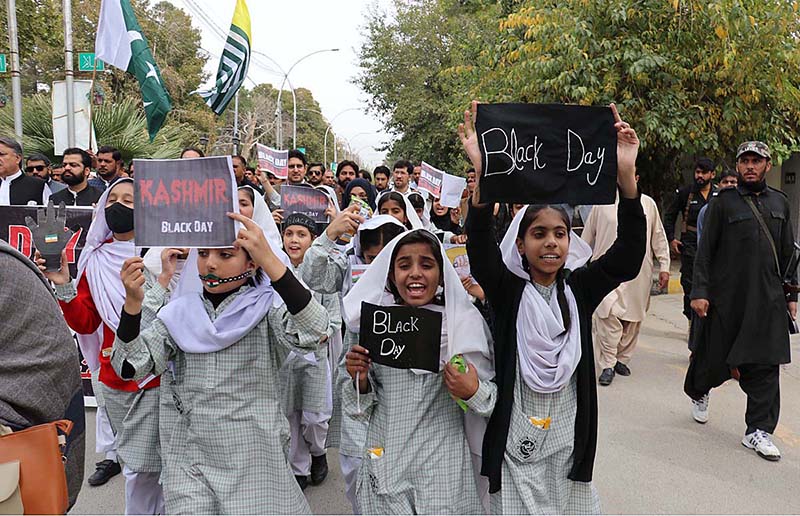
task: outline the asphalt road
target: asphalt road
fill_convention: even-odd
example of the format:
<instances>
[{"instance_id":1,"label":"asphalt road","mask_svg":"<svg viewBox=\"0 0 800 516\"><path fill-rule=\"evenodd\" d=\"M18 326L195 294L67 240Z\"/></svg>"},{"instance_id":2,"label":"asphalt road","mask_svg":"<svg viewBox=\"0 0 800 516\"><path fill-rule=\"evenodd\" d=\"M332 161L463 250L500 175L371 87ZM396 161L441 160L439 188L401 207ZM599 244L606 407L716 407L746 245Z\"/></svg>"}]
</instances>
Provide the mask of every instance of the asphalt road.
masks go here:
<instances>
[{"instance_id":1,"label":"asphalt road","mask_svg":"<svg viewBox=\"0 0 800 516\"><path fill-rule=\"evenodd\" d=\"M685 341L687 325L681 314L681 295L655 296L631 365L632 377L617 377L610 387L599 387L600 411L598 453L595 468L595 483L600 495L603 512L615 514L800 514L800 473L800 368L793 363L781 371L782 407L780 423L775 433L775 441L783 456L780 462L774 463L763 460L740 444L745 429L744 414L746 398L733 380L711 394L709 423L700 426L691 418L691 404L681 390L688 357ZM344 497L343 480L339 471L336 449L328 453L331 473L324 484L304 491L315 514L350 514L350 506ZM124 482L119 474L103 487L91 487L85 484L72 514L122 514L124 510ZM93 464L101 458L94 453L94 409L87 411L87 477L93 470ZM793 344L793 357L799 357L800 345Z\"/></svg>"}]
</instances>

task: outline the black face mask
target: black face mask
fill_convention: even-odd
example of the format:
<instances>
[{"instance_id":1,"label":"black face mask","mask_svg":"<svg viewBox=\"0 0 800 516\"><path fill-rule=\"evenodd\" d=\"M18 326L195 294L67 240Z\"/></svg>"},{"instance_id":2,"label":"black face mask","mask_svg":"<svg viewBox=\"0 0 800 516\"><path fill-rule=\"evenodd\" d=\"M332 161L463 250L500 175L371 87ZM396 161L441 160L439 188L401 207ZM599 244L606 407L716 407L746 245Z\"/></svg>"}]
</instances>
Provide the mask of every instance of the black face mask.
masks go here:
<instances>
[{"instance_id":1,"label":"black face mask","mask_svg":"<svg viewBox=\"0 0 800 516\"><path fill-rule=\"evenodd\" d=\"M105 212L106 222L110 230L114 233L126 233L132 231L134 228L134 210L116 201L114 204L105 208Z\"/></svg>"}]
</instances>

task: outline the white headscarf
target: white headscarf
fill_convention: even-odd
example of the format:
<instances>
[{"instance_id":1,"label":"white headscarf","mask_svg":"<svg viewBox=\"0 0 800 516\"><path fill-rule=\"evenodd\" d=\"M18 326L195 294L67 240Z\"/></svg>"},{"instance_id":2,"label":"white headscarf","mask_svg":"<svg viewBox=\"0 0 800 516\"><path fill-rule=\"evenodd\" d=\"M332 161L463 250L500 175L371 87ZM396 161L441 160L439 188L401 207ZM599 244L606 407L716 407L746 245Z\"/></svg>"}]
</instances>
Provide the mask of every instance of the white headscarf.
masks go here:
<instances>
[{"instance_id":1,"label":"white headscarf","mask_svg":"<svg viewBox=\"0 0 800 516\"><path fill-rule=\"evenodd\" d=\"M394 192L399 194L404 200L406 216L411 226L411 229L423 229L423 224L407 196L402 194L399 192ZM379 205L381 198L393 192L388 190L387 191L381 192L376 199L376 210Z\"/></svg>"},{"instance_id":2,"label":"white headscarf","mask_svg":"<svg viewBox=\"0 0 800 516\"><path fill-rule=\"evenodd\" d=\"M137 255L134 240L126 241L111 240L114 235L108 226L105 215L106 203L112 189L118 184L124 182L134 183L131 178L120 178L108 187L101 196L96 205L92 222L87 232L84 248L78 261L78 283L85 272L93 301L103 322L116 333L119 324L121 310L125 300L125 288L119 276L124 261ZM91 370L96 370L99 366L99 356L102 344L102 325L95 334L87 335L78 334L78 339L81 350Z\"/></svg>"},{"instance_id":3,"label":"white headscarf","mask_svg":"<svg viewBox=\"0 0 800 516\"><path fill-rule=\"evenodd\" d=\"M445 305L443 310L439 305L425 305L426 309L443 312L442 343L440 362L441 367L455 355L463 354L468 361L474 364L481 379L490 379L493 375L492 355L490 346L491 336L482 315L472 303L455 270L446 255L443 247L439 244L439 251L442 255ZM361 307L362 302L383 306L396 306L393 295L386 288L394 250L402 238L412 232L408 231L396 237L383 249L357 282L343 299L343 318L349 330L357 334L360 329ZM439 242L433 234L426 230L419 229L431 235L432 241ZM429 373L426 371L414 371L420 373Z\"/></svg>"},{"instance_id":4,"label":"white headscarf","mask_svg":"<svg viewBox=\"0 0 800 516\"><path fill-rule=\"evenodd\" d=\"M186 353L207 353L219 351L232 345L240 340L263 320L270 308L282 304L279 296L274 292L269 279L264 275L259 284L240 293L212 323L203 304L203 287L197 266L197 249L191 249L176 289L169 303L159 311L158 317L166 326L175 342ZM254 190L254 206L253 219L261 228L272 250L291 271L291 262L281 248L281 240L279 231L262 197Z\"/></svg>"},{"instance_id":5,"label":"white headscarf","mask_svg":"<svg viewBox=\"0 0 800 516\"><path fill-rule=\"evenodd\" d=\"M361 242L361 232L367 230L373 230L388 224L395 225L405 230L405 226L401 222L391 215L376 215L367 220L358 227L356 234L353 238L350 245L351 245L355 254L351 257L355 259L355 264L364 264L362 253Z\"/></svg>"},{"instance_id":6,"label":"white headscarf","mask_svg":"<svg viewBox=\"0 0 800 516\"><path fill-rule=\"evenodd\" d=\"M336 214L338 214L340 211L335 190L329 186L320 184L314 187L315 188L322 191L328 198L331 204L334 208Z\"/></svg>"},{"instance_id":7,"label":"white headscarf","mask_svg":"<svg viewBox=\"0 0 800 516\"><path fill-rule=\"evenodd\" d=\"M580 321L575 297L569 285L564 284L564 292L570 313L571 325L569 331L565 331L563 319L557 299L556 285L548 303L530 281L530 274L524 270L521 257L516 245L516 241L520 226L528 207L526 206L516 214L500 245L503 260L509 271L526 281L518 313L516 326L520 373L527 386L537 392L548 393L557 392L568 384L581 358ZM592 255L591 248L575 232L570 232L570 242L565 269L574 270L586 264Z\"/></svg>"}]
</instances>

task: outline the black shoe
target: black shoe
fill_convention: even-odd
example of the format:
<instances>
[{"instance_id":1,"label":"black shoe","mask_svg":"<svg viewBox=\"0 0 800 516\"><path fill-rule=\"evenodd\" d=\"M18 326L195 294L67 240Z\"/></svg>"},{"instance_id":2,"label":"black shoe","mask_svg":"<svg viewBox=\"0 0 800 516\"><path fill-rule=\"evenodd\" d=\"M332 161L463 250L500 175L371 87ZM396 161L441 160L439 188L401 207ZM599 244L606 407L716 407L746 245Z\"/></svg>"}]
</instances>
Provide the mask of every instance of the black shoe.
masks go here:
<instances>
[{"instance_id":1,"label":"black shoe","mask_svg":"<svg viewBox=\"0 0 800 516\"><path fill-rule=\"evenodd\" d=\"M631 372L630 368L626 365L620 362L616 362L615 366L614 367L614 372L622 376L630 376Z\"/></svg>"},{"instance_id":2,"label":"black shoe","mask_svg":"<svg viewBox=\"0 0 800 516\"><path fill-rule=\"evenodd\" d=\"M605 368L602 372L599 378L598 382L600 385L607 386L611 384L615 375L614 369L610 368Z\"/></svg>"},{"instance_id":3,"label":"black shoe","mask_svg":"<svg viewBox=\"0 0 800 516\"><path fill-rule=\"evenodd\" d=\"M121 467L119 463L109 459L107 459L100 462L96 463L96 470L88 479L88 484L92 486L99 486L105 484L113 477L121 472Z\"/></svg>"},{"instance_id":4,"label":"black shoe","mask_svg":"<svg viewBox=\"0 0 800 516\"><path fill-rule=\"evenodd\" d=\"M301 490L305 490L308 485L308 477L306 476L301 476L295 475L296 480Z\"/></svg>"},{"instance_id":5,"label":"black shoe","mask_svg":"<svg viewBox=\"0 0 800 516\"><path fill-rule=\"evenodd\" d=\"M310 477L310 483L315 486L321 484L327 476L328 472L328 467L326 455L322 455L320 456L312 456L311 472Z\"/></svg>"}]
</instances>

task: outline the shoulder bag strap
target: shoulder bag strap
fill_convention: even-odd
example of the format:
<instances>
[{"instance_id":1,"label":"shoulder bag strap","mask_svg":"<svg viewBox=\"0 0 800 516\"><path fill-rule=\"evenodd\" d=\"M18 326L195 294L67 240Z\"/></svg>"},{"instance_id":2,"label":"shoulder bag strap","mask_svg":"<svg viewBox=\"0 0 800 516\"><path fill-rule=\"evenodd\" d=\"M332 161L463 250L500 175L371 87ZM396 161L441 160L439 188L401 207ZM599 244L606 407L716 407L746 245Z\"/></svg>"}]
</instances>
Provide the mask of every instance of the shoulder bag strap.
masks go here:
<instances>
[{"instance_id":1,"label":"shoulder bag strap","mask_svg":"<svg viewBox=\"0 0 800 516\"><path fill-rule=\"evenodd\" d=\"M776 272L780 278L781 276L778 254L773 238L760 212L756 207L751 196L745 196L744 199L756 218L770 245L772 250L776 268Z\"/></svg>"}]
</instances>

